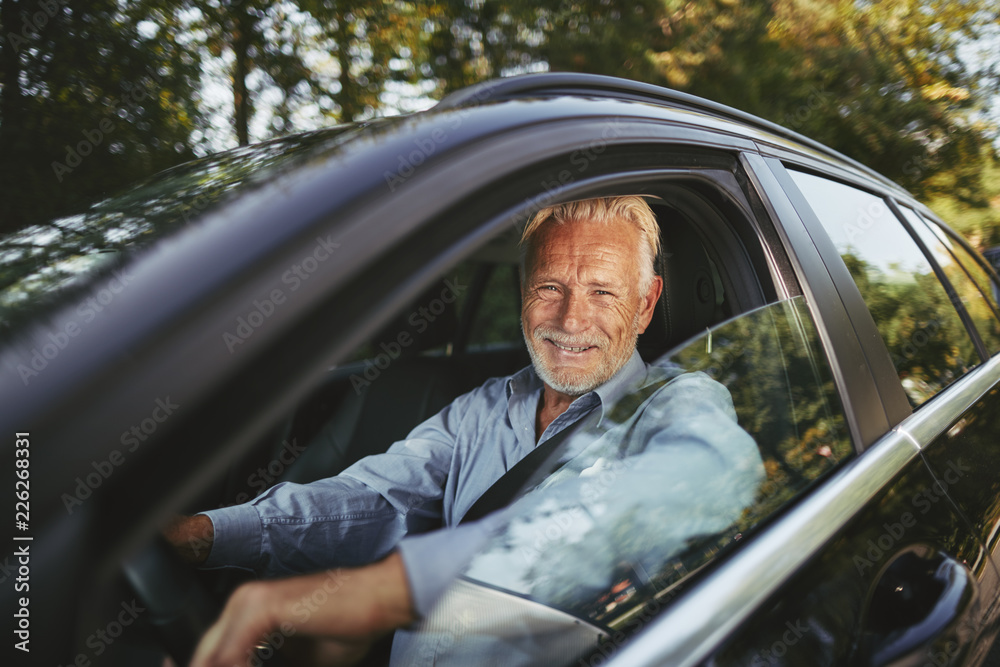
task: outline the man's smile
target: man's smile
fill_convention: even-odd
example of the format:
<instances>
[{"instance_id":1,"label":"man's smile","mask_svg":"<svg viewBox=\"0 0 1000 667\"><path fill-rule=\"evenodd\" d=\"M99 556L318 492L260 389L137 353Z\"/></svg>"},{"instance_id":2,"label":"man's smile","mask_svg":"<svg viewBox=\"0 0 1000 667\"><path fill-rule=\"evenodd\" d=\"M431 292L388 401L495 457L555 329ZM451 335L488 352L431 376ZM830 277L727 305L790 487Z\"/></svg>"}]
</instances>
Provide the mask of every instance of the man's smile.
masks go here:
<instances>
[{"instance_id":1,"label":"man's smile","mask_svg":"<svg viewBox=\"0 0 1000 667\"><path fill-rule=\"evenodd\" d=\"M549 338L544 339L560 350L575 353L579 353L587 351L587 350L596 349L596 346L590 345L575 346L563 344Z\"/></svg>"}]
</instances>

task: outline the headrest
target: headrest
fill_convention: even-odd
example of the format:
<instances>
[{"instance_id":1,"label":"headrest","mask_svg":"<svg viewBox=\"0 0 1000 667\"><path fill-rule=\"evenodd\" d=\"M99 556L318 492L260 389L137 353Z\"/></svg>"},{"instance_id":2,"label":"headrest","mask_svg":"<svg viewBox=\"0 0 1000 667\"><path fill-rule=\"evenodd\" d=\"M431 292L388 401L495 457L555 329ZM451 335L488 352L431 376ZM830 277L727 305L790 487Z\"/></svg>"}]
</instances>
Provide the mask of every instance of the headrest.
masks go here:
<instances>
[{"instance_id":1,"label":"headrest","mask_svg":"<svg viewBox=\"0 0 1000 667\"><path fill-rule=\"evenodd\" d=\"M380 344L397 345L403 342L401 353L407 356L424 351L433 349L452 342L458 321L458 298L461 287L456 285L453 278L447 278L436 282L429 287L396 317L387 324L371 341L377 349Z\"/></svg>"},{"instance_id":2,"label":"headrest","mask_svg":"<svg viewBox=\"0 0 1000 667\"><path fill-rule=\"evenodd\" d=\"M699 237L687 221L674 211L664 206L654 206L660 227L661 250L656 260L656 270L663 280L663 291L652 320L645 333L640 336L638 348L648 362L682 342L704 331L716 321L716 290L712 266Z\"/></svg>"}]
</instances>

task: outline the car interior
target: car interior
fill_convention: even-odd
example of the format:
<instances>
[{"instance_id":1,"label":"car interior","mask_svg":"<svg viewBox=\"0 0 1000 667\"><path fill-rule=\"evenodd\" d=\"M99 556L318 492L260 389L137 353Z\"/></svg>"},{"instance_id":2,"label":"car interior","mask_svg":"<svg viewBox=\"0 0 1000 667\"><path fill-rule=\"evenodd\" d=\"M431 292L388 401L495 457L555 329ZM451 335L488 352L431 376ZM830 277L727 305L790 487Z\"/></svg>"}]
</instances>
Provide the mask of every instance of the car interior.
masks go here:
<instances>
[{"instance_id":1,"label":"car interior","mask_svg":"<svg viewBox=\"0 0 1000 667\"><path fill-rule=\"evenodd\" d=\"M512 224L432 284L348 358L327 369L324 380L269 432L262 434L248 455L232 465L224 477L185 510L189 513L247 502L280 481L304 483L337 474L362 457L380 453L460 395L492 377L512 374L530 362L520 330L520 292L518 266L519 229ZM760 276L767 275L762 257L737 239L740 233L752 233L746 220L733 225L731 213L722 213L724 196L706 196L702 186L664 183L648 199L660 223L662 248L655 266L665 285L650 325L638 340L638 350L647 363L704 336L705 331L774 300L774 287L761 283ZM221 602L249 573L228 570L197 573L212 596ZM697 546L678 571L695 571L733 538L729 534ZM767 510L748 513L743 527L749 527L789 497L770 490L761 493ZM776 484L788 479L786 452L766 453L765 460L779 461L767 469ZM368 663L380 665L388 645ZM813 480L799 475L798 492ZM164 644L166 630L161 627L156 633ZM739 409L741 425L747 413Z\"/></svg>"},{"instance_id":2,"label":"car interior","mask_svg":"<svg viewBox=\"0 0 1000 667\"><path fill-rule=\"evenodd\" d=\"M229 471L223 484L197 503L198 510L245 502L278 481L305 483L337 474L362 457L380 453L461 394L482 384L488 378L512 374L530 363L520 329L520 283L518 271L518 230L512 228L493 239L427 289L347 360L329 369L325 380L281 423L261 438L252 455ZM727 299L721 275L688 217L659 199L650 200L661 227L661 252L655 268L664 281L664 290L649 326L636 344L642 357L649 363L687 339L734 315L734 305ZM459 292L447 304L450 290Z\"/></svg>"}]
</instances>

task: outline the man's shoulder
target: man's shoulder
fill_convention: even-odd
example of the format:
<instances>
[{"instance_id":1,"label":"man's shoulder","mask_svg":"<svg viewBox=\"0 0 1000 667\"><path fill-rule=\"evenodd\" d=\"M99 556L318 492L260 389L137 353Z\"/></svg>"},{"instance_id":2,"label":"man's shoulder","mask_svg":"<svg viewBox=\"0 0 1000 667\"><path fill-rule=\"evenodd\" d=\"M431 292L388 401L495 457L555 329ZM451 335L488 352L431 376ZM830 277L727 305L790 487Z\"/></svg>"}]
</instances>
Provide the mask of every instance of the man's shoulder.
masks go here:
<instances>
[{"instance_id":1,"label":"man's shoulder","mask_svg":"<svg viewBox=\"0 0 1000 667\"><path fill-rule=\"evenodd\" d=\"M526 385L531 382L533 376L532 367L528 366L510 375L490 377L478 386L457 398L455 402L463 401L474 402L506 400L509 385L516 391L519 384Z\"/></svg>"}]
</instances>

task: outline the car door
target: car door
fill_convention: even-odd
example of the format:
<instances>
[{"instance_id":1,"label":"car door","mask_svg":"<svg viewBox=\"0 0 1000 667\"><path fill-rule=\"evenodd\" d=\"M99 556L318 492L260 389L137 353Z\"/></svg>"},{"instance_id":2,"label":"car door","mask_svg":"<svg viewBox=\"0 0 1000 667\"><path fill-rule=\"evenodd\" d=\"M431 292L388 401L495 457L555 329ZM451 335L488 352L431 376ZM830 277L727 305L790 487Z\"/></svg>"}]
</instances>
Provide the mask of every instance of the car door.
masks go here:
<instances>
[{"instance_id":1,"label":"car door","mask_svg":"<svg viewBox=\"0 0 1000 667\"><path fill-rule=\"evenodd\" d=\"M604 465L604 473L588 488L588 501L559 509L535 499L489 544L418 634L417 650L434 654L441 664L462 664L499 644L506 659L573 664L775 665L961 664L991 642L995 571L967 521L937 482L909 433L891 428L909 408L885 348L877 360L861 341L878 330L869 318L867 330L851 322L852 301L844 298L809 230L764 157L746 152L735 172L746 179L745 209L757 213L752 228L771 261L764 270L779 279L771 304L741 312L666 353L687 372L704 372L730 390L741 427L758 443L767 473L753 501L728 528L700 528L686 537L689 550L677 550L673 525L679 516L659 517L664 496L678 483L668 476L647 488L642 481L648 465L630 465L628 457ZM472 622L484 606L498 609L499 628ZM955 381L945 396L962 393L978 380L974 374ZM726 493L706 482L700 490L713 499ZM897 394L881 394L891 371ZM600 519L589 517L592 502L603 508ZM616 566L594 570L599 555Z\"/></svg>"},{"instance_id":2,"label":"car door","mask_svg":"<svg viewBox=\"0 0 1000 667\"><path fill-rule=\"evenodd\" d=\"M440 277L490 239L555 199L627 192L677 195L677 206L711 224L724 225L712 202L746 221L739 232L712 237L738 259L726 276L726 307L741 312L774 298L775 287L739 185L734 146L750 142L689 127L650 124L642 108L618 108L566 118L563 107L538 103L538 114L492 108L450 110L412 121L379 125L338 136L321 150L201 215L178 233L127 260L128 288L109 301L100 316L27 384L16 369L78 313L74 302L25 330L4 350L3 419L10 432L30 432L32 450L46 453L32 462L32 628L46 642L33 645L34 657L52 663L129 661L116 654L127 642L101 643L94 632L108 627L137 596L122 586L120 564L155 537L166 516L189 503L294 410L332 365L350 355ZM197 618L171 594L188 590L154 566L137 585L149 595L169 594L164 608L141 616L170 633L181 631L190 650ZM4 588L4 604L14 613L19 600ZM156 192L157 204L171 201L171 193ZM84 286L100 299L102 283ZM136 608L153 609L147 597Z\"/></svg>"},{"instance_id":3,"label":"car door","mask_svg":"<svg viewBox=\"0 0 1000 667\"><path fill-rule=\"evenodd\" d=\"M892 428L864 430L857 444L865 450L834 479L779 520L728 567L732 568L693 594L686 612L726 624L713 638L729 637L703 655L705 664L979 664L995 635L996 572L980 540L952 496L958 487L989 488L973 478L972 457L940 442L946 433L993 394L997 369L982 357L980 342L966 328L967 316L955 308L929 262L905 230L877 185L851 185L843 172L830 177L816 162L768 159L748 155L757 184L765 194L803 270L813 269L809 282L831 281L838 291L833 303L816 300L821 319L837 319L844 307L880 394L879 406ZM867 308L887 307L877 297L877 279L854 286L865 260L893 270L908 270L933 301L937 319L915 320L902 337L886 318L874 322ZM949 338L951 357L912 362L938 332ZM855 261L866 247L872 254L852 263L853 275L840 257L848 247ZM900 266L896 252L905 252L921 266ZM714 607L712 595L728 595L731 607ZM646 656L634 648L629 659L652 656L654 640L650 636ZM896 304L896 311L913 312L919 305ZM700 595L712 611L700 611L696 598ZM827 231L833 224L842 224L839 238ZM903 381L919 373L924 375L909 384L909 397ZM907 398L917 406L911 417Z\"/></svg>"},{"instance_id":4,"label":"car door","mask_svg":"<svg viewBox=\"0 0 1000 667\"><path fill-rule=\"evenodd\" d=\"M991 642L995 572L980 543L906 431L891 429L910 410L886 349L870 351L860 341L878 332L871 319L856 325L848 314L862 301L848 274L833 276L817 243L778 179L784 168L749 152L742 157L747 179L746 208L757 213L758 238L773 259L770 275L794 275L798 280L778 281L776 303L737 316L667 353L687 370L705 371L730 389L743 428L753 435L764 454L768 477L752 507L714 545L706 544L652 568L642 558L608 581L608 595L591 598L551 593L552 581L594 581L593 572L574 570L572 554L606 551L607 543L580 541L571 514L562 520L527 514L480 556L495 565L498 559L531 560L530 576L493 578L487 568L472 566L461 585L428 622L425 650L439 650L441 664L469 659L463 640L493 638L518 655L545 655L544 661L571 659L573 664L840 665L869 664L962 664ZM492 593L490 605L505 609L505 628L522 628L497 637L490 628L470 624L480 584ZM976 375L956 380L937 402L942 403L976 389ZM655 527L636 524L634 534L622 544L659 534ZM602 489L616 489L629 465L612 470ZM544 627L552 646L532 641L534 627ZM554 628L585 627L589 632L561 635ZM628 548L618 544L616 562L629 562ZM538 562L539 553L552 557L549 570ZM522 609L520 621L509 619L511 606ZM753 419L758 414L779 414L775 421ZM543 608L554 608L571 616L556 618ZM802 400L809 395L827 397L820 401ZM895 394L881 391L895 381ZM531 584L541 567L540 585Z\"/></svg>"}]
</instances>

